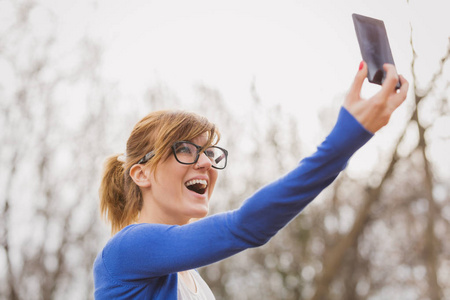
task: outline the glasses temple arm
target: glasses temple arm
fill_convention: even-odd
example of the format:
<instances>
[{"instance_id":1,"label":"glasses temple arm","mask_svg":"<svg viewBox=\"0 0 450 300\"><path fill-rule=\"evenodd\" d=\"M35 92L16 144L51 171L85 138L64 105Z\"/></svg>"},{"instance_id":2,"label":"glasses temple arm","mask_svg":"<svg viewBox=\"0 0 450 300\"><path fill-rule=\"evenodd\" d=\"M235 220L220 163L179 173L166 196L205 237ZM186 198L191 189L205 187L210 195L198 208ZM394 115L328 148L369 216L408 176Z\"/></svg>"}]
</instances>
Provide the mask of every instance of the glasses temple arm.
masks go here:
<instances>
[{"instance_id":1,"label":"glasses temple arm","mask_svg":"<svg viewBox=\"0 0 450 300\"><path fill-rule=\"evenodd\" d=\"M225 154L223 153L222 155L215 159L215 163L218 164L221 160L225 158Z\"/></svg>"},{"instance_id":2,"label":"glasses temple arm","mask_svg":"<svg viewBox=\"0 0 450 300\"><path fill-rule=\"evenodd\" d=\"M154 156L155 156L154 151L150 151L152 152L147 153L142 159L138 161L138 164L146 163L149 160Z\"/></svg>"}]
</instances>

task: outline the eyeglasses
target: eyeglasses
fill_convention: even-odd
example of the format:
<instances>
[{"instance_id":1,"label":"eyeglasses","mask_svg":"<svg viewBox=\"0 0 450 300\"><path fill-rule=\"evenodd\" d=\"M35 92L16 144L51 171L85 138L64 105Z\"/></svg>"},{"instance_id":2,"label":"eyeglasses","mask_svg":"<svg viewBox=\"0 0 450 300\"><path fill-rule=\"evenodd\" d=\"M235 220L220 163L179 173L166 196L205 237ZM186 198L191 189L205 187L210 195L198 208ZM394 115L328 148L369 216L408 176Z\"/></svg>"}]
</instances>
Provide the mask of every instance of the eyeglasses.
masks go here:
<instances>
[{"instance_id":1,"label":"eyeglasses","mask_svg":"<svg viewBox=\"0 0 450 300\"><path fill-rule=\"evenodd\" d=\"M195 144L189 141L176 141L172 146L172 151L177 161L182 164L193 164L197 163L201 153L202 147ZM227 161L228 151L220 147L216 146L210 146L203 150L203 153L210 159L213 168L219 169L223 169L227 166ZM151 151L144 156L141 160L139 160L138 164L142 164L148 161L155 155L153 151Z\"/></svg>"}]
</instances>

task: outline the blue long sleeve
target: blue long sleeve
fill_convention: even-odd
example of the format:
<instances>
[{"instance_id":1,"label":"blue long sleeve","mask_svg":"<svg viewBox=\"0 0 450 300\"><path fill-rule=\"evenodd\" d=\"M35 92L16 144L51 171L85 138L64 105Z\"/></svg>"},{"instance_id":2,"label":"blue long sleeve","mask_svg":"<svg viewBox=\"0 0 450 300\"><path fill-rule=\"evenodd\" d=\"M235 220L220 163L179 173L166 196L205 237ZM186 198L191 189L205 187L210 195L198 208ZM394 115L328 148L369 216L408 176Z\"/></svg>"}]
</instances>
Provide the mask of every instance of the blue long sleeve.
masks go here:
<instances>
[{"instance_id":1,"label":"blue long sleeve","mask_svg":"<svg viewBox=\"0 0 450 300\"><path fill-rule=\"evenodd\" d=\"M371 138L372 134L365 129L342 107L335 127L314 154L302 160L295 169L271 184L263 187L245 201L239 209L224 213L213 215L193 223L181 226L173 226L158 224L136 224L128 226L115 235L98 255L94 265L95 293L96 299L105 299L125 297L151 297L151 299L176 299L176 272L201 267L221 260L248 248L259 246L265 243L298 214L327 186L332 182L345 167L350 157Z\"/></svg>"}]
</instances>

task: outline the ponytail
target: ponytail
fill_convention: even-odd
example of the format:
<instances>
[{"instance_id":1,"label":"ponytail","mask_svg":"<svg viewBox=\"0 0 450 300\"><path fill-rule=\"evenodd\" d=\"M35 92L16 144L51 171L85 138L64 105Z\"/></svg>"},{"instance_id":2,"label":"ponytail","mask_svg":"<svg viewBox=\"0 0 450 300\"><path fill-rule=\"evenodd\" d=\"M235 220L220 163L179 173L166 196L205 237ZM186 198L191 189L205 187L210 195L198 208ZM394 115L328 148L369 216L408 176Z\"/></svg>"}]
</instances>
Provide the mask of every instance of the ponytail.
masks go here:
<instances>
[{"instance_id":1,"label":"ponytail","mask_svg":"<svg viewBox=\"0 0 450 300\"><path fill-rule=\"evenodd\" d=\"M136 219L140 207L139 202L142 203L140 194L137 186L129 188L126 187L132 185L132 180L127 171L125 173L125 163L119 160L120 155L114 155L107 158L105 162L99 193L100 197L100 213L103 219L111 223L112 234L116 233ZM133 194L138 203L134 201L126 201L127 197L126 193L127 191Z\"/></svg>"}]
</instances>

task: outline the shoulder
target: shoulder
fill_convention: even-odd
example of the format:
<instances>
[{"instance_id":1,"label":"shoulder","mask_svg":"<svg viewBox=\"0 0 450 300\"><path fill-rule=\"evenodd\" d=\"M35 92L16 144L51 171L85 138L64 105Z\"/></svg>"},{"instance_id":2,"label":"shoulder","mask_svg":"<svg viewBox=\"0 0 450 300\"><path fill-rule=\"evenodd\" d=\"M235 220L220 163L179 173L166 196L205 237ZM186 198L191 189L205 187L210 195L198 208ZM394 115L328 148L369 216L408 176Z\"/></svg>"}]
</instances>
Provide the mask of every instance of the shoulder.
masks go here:
<instances>
[{"instance_id":1,"label":"shoulder","mask_svg":"<svg viewBox=\"0 0 450 300\"><path fill-rule=\"evenodd\" d=\"M103 263L111 275L127 279L139 270L145 271L145 269L149 269L152 265L156 264L162 253L166 253L164 240L165 232L170 231L173 226L158 224L133 224L124 228L111 238L104 247L101 254Z\"/></svg>"},{"instance_id":2,"label":"shoulder","mask_svg":"<svg viewBox=\"0 0 450 300\"><path fill-rule=\"evenodd\" d=\"M144 223L140 224L135 224L129 225L124 228L112 237L108 242L104 249L105 250L112 248L119 247L122 251L128 248L134 248L135 246L142 245L143 242L148 243L153 241L159 238L166 232L177 226L175 226L160 224L155 224Z\"/></svg>"}]
</instances>

